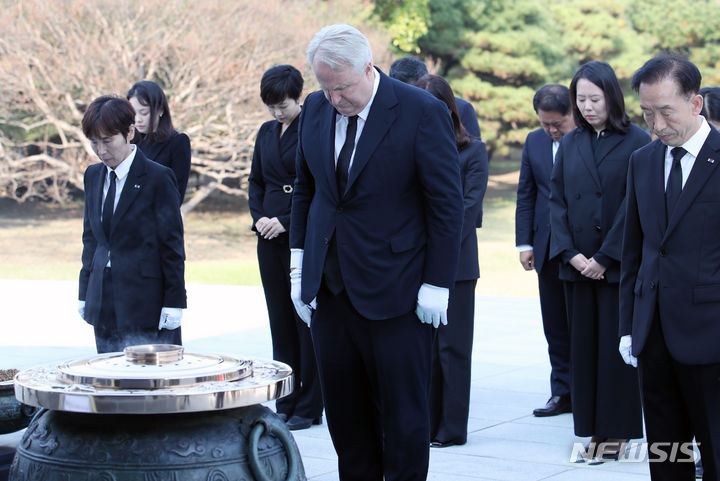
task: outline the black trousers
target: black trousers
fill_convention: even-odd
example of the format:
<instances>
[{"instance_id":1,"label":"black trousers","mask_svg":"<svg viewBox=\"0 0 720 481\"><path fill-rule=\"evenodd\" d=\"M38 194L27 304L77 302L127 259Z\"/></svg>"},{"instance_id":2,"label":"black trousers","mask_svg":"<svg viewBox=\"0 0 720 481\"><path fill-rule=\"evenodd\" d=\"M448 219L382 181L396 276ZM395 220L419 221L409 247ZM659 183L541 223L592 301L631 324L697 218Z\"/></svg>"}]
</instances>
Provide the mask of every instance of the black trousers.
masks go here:
<instances>
[{"instance_id":1,"label":"black trousers","mask_svg":"<svg viewBox=\"0 0 720 481\"><path fill-rule=\"evenodd\" d=\"M551 374L550 379L552 396L565 396L570 394L570 343L565 294L562 281L558 278L559 260L546 260L543 265L542 271L538 272L538 284L544 333L548 344L548 350L551 367Z\"/></svg>"},{"instance_id":2,"label":"black trousers","mask_svg":"<svg viewBox=\"0 0 720 481\"><path fill-rule=\"evenodd\" d=\"M258 237L257 252L260 271L269 318L273 350L273 359L288 364L294 371L294 388L293 393L276 401L276 411L290 417L294 415L306 418L316 418L321 416L323 409L322 396L310 330L306 324L297 316L290 295L289 271L290 253L287 234L282 234L276 238L268 240Z\"/></svg>"},{"instance_id":3,"label":"black trousers","mask_svg":"<svg viewBox=\"0 0 720 481\"><path fill-rule=\"evenodd\" d=\"M448 325L439 327L435 332L433 347L430 404L430 426L431 440L464 444L467 439L467 432L470 396L472 348L473 342L475 295L476 279L456 282L454 288L450 290L447 315Z\"/></svg>"},{"instance_id":4,"label":"black trousers","mask_svg":"<svg viewBox=\"0 0 720 481\"><path fill-rule=\"evenodd\" d=\"M102 301L98 324L94 326L97 353L120 352L127 346L146 344L171 344L182 345L181 334L181 328L170 330L165 329L159 330L155 327L148 328L134 327L128 327L128 323L119 323L116 315L114 301L111 268L105 267L103 274ZM160 312L158 312L157 324L160 320Z\"/></svg>"},{"instance_id":5,"label":"black trousers","mask_svg":"<svg viewBox=\"0 0 720 481\"><path fill-rule=\"evenodd\" d=\"M565 282L570 331L571 393L575 435L584 437L595 435L603 437L627 439L643 437L642 414L637 372L634 368L624 363L618 350L619 338L619 285L600 281Z\"/></svg>"},{"instance_id":6,"label":"black trousers","mask_svg":"<svg viewBox=\"0 0 720 481\"><path fill-rule=\"evenodd\" d=\"M321 381L329 430L338 456L340 481L399 481L426 480L429 457L429 390L432 336L432 326L421 323L413 311L399 317L382 320L370 320L362 316L353 308L345 290L334 296L324 285L317 295L318 307L312 318L311 328Z\"/></svg>"},{"instance_id":7,"label":"black trousers","mask_svg":"<svg viewBox=\"0 0 720 481\"><path fill-rule=\"evenodd\" d=\"M672 358L667 348L656 308L656 313L646 342L638 358L638 363L648 443L691 443L695 435L700 450L704 471L703 480L720 481L718 470L720 464L720 364L690 365L679 363ZM688 481L694 479L694 462L676 462L688 457L678 449L676 461L672 461L670 455L672 448L670 444L661 448L667 454L665 462L653 461L653 453L649 452L651 477L653 481Z\"/></svg>"}]
</instances>

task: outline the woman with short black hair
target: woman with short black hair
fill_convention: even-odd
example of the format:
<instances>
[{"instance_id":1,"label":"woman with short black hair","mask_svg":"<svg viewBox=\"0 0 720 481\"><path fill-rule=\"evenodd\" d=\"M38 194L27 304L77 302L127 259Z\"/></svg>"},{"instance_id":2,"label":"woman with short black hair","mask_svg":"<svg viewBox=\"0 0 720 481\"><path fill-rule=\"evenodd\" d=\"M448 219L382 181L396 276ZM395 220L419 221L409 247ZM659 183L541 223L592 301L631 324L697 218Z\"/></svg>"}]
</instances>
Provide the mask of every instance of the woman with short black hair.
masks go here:
<instances>
[{"instance_id":1,"label":"woman with short black hair","mask_svg":"<svg viewBox=\"0 0 720 481\"><path fill-rule=\"evenodd\" d=\"M286 420L290 430L304 429L321 422L323 405L314 352L309 327L298 318L291 299L289 272L290 266L289 231L291 203L295 177L295 155L298 138L298 123L301 107L299 102L303 86L303 77L297 69L289 65L278 65L266 71L261 80L260 90L261 98L274 119L263 124L257 135L249 179L249 207L253 222L252 229L258 234L257 255L270 323L274 359L291 365L295 376L294 393L276 401L276 409L279 416Z\"/></svg>"}]
</instances>

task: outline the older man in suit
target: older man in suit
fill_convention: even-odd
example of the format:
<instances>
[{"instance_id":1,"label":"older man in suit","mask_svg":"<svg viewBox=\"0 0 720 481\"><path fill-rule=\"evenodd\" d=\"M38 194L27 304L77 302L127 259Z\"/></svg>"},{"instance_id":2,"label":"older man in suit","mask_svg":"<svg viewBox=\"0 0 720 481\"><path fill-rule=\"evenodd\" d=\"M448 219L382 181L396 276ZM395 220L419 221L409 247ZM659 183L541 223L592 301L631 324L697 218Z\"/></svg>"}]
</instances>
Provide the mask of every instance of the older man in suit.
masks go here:
<instances>
[{"instance_id":1,"label":"older man in suit","mask_svg":"<svg viewBox=\"0 0 720 481\"><path fill-rule=\"evenodd\" d=\"M152 343L181 343L180 326L182 311L185 306L183 226L179 208L180 200L174 174L170 169L151 161L130 141L133 137L135 111L126 99L105 95L91 102L82 120L83 131L101 162L87 168L84 179L85 203L82 261L79 283L80 314L86 322L94 326L98 353L121 351L126 345Z\"/></svg>"},{"instance_id":2,"label":"older man in suit","mask_svg":"<svg viewBox=\"0 0 720 481\"><path fill-rule=\"evenodd\" d=\"M538 89L532 102L542 128L529 133L523 148L516 208L516 242L519 252L520 262L526 271L535 270L537 274L544 332L547 341L551 368L551 396L545 406L534 410L533 414L539 417L552 416L571 411L570 387L569 383L570 355L568 326L563 285L558 276L559 259L548 259L550 239L550 214L549 210L550 178L556 154L562 137L575 128L571 108L568 87L556 84L550 84Z\"/></svg>"},{"instance_id":3,"label":"older man in suit","mask_svg":"<svg viewBox=\"0 0 720 481\"><path fill-rule=\"evenodd\" d=\"M426 92L387 77L374 67L368 39L356 29L346 25L331 25L320 30L307 47L308 58L322 91L308 95L301 113L290 231L292 296L300 316L311 326L329 428L339 460L340 480L425 480L429 455L429 381L433 328L446 323L447 300L457 267L463 210L458 158L450 115L445 105Z\"/></svg>"},{"instance_id":4,"label":"older man in suit","mask_svg":"<svg viewBox=\"0 0 720 481\"><path fill-rule=\"evenodd\" d=\"M627 363L638 366L648 441L650 445L650 471L653 480L689 480L694 478L694 465L687 451L694 435L698 442L705 470L704 479L717 480L720 460L720 278L720 135L700 114L704 99L698 94L702 76L695 65L682 57L662 56L650 60L633 75L632 86L639 94L643 116L657 140L635 152L630 160L627 189L627 209L621 267L620 322L620 352Z\"/></svg>"}]
</instances>

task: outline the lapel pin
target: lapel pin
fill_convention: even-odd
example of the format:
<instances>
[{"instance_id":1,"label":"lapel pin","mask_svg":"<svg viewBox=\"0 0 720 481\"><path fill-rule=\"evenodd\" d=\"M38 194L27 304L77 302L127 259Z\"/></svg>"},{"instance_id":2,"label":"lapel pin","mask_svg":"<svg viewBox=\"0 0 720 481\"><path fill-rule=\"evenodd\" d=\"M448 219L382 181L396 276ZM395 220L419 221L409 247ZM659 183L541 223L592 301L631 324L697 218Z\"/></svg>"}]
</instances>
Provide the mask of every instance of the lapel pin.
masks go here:
<instances>
[{"instance_id":1,"label":"lapel pin","mask_svg":"<svg viewBox=\"0 0 720 481\"><path fill-rule=\"evenodd\" d=\"M134 187L136 189L140 189L141 186L139 184L135 184Z\"/></svg>"},{"instance_id":2,"label":"lapel pin","mask_svg":"<svg viewBox=\"0 0 720 481\"><path fill-rule=\"evenodd\" d=\"M708 158L707 161L712 164L716 161L715 160L711 158Z\"/></svg>"}]
</instances>

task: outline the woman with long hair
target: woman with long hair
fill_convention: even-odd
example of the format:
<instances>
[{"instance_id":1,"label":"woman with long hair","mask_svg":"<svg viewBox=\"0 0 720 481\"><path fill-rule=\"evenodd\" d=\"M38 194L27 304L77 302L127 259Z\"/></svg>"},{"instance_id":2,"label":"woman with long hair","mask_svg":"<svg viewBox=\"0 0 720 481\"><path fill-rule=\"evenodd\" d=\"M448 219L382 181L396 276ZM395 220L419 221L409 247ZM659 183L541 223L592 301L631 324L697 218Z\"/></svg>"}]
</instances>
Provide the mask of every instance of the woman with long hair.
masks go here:
<instances>
[{"instance_id":1,"label":"woman with long hair","mask_svg":"<svg viewBox=\"0 0 720 481\"><path fill-rule=\"evenodd\" d=\"M414 84L427 91L446 104L452 120L459 156L463 195L464 211L459 263L454 286L450 291L447 314L448 325L438 327L433 348L430 403L431 423L431 447L441 447L465 444L467 439L471 374L471 360L474 324L475 288L479 274L476 226L481 224L482 204L488 181L488 156L484 142L470 136L460 119L453 90L441 76L426 74Z\"/></svg>"},{"instance_id":2,"label":"woman with long hair","mask_svg":"<svg viewBox=\"0 0 720 481\"><path fill-rule=\"evenodd\" d=\"M570 336L570 382L575 435L590 438L586 455L579 462L588 460L593 463L618 459L627 439L643 437L642 418L636 369L625 364L618 351L619 295L620 265L625 208L626 179L630 154L650 141L649 135L630 121L625 111L623 94L613 69L605 62L592 61L580 67L569 86L573 114L577 128L562 138L551 177L551 247L549 256L561 260L559 276L565 287Z\"/></svg>"}]
</instances>

